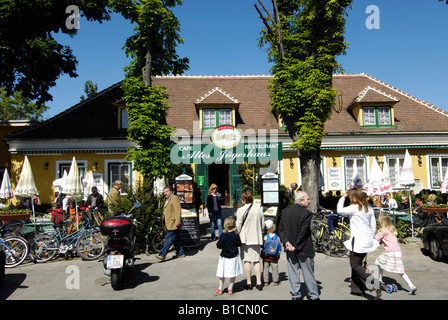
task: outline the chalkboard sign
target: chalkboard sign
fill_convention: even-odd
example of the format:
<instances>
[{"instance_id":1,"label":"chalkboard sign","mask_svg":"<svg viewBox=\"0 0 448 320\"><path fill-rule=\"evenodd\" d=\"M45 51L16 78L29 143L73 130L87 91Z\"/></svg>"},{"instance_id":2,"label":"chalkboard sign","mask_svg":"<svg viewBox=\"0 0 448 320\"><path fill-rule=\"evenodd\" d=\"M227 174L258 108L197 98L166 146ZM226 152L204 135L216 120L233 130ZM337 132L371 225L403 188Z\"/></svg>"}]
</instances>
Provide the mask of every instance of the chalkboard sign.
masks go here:
<instances>
[{"instance_id":1,"label":"chalkboard sign","mask_svg":"<svg viewBox=\"0 0 448 320\"><path fill-rule=\"evenodd\" d=\"M182 220L184 225L180 232L183 247L197 246L201 245L200 244L200 237L198 217L194 209L186 210L182 208Z\"/></svg>"}]
</instances>

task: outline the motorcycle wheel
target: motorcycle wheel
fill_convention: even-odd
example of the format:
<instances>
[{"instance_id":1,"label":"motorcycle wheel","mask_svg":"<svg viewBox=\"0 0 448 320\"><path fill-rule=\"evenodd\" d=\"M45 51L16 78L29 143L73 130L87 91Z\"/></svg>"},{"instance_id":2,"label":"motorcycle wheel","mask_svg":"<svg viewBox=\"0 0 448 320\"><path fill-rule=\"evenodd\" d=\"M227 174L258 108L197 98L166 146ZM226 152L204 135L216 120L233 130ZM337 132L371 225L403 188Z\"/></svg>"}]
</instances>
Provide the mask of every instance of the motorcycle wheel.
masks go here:
<instances>
[{"instance_id":1,"label":"motorcycle wheel","mask_svg":"<svg viewBox=\"0 0 448 320\"><path fill-rule=\"evenodd\" d=\"M114 291L115 290L119 290L120 288L121 276L120 271L119 269L115 269L111 271L111 285Z\"/></svg>"}]
</instances>

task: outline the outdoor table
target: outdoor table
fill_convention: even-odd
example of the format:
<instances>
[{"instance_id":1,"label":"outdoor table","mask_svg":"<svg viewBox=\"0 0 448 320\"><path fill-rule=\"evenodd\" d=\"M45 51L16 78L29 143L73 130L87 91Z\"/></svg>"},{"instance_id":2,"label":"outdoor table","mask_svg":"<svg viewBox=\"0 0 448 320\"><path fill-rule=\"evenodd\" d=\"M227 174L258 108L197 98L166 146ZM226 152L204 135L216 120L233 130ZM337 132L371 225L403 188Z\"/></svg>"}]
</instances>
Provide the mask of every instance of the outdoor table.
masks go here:
<instances>
[{"instance_id":1,"label":"outdoor table","mask_svg":"<svg viewBox=\"0 0 448 320\"><path fill-rule=\"evenodd\" d=\"M45 220L43 221L39 221L32 223L25 223L22 228L22 233L24 234L34 232L38 233L45 232L54 231L54 229L53 225L51 221Z\"/></svg>"},{"instance_id":2,"label":"outdoor table","mask_svg":"<svg viewBox=\"0 0 448 320\"><path fill-rule=\"evenodd\" d=\"M407 221L411 221L411 218L409 212L405 211L397 211L394 209L384 209L383 207L382 212L382 213L387 214L392 220L394 224L394 226L396 226L397 218L400 220Z\"/></svg>"},{"instance_id":3,"label":"outdoor table","mask_svg":"<svg viewBox=\"0 0 448 320\"><path fill-rule=\"evenodd\" d=\"M440 220L446 218L446 213L448 212L448 208L443 208L425 207L421 207L422 212L426 212L428 214L432 212L436 213L438 216Z\"/></svg>"}]
</instances>

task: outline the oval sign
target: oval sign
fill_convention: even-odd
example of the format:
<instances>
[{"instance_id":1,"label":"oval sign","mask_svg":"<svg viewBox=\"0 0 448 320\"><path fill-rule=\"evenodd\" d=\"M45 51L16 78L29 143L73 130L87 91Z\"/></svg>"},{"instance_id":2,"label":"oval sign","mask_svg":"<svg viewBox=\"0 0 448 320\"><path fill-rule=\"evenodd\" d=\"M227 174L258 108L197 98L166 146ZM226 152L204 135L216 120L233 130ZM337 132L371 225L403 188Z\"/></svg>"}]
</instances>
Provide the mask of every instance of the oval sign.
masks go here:
<instances>
[{"instance_id":1,"label":"oval sign","mask_svg":"<svg viewBox=\"0 0 448 320\"><path fill-rule=\"evenodd\" d=\"M212 131L211 138L212 142L213 140L214 145L220 148L225 149L232 148L239 144L241 140L242 136L240 130L232 126L227 125L221 126Z\"/></svg>"}]
</instances>

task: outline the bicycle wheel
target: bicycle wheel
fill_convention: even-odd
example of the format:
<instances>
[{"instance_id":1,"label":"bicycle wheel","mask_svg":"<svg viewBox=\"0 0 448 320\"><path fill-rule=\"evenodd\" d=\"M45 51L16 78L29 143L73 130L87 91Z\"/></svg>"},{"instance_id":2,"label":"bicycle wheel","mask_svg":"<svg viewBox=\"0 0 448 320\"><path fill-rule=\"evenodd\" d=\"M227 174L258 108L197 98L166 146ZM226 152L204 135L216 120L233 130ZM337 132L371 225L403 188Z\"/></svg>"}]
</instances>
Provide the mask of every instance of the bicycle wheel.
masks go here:
<instances>
[{"instance_id":1,"label":"bicycle wheel","mask_svg":"<svg viewBox=\"0 0 448 320\"><path fill-rule=\"evenodd\" d=\"M152 238L151 242L151 246L155 253L156 252L160 252L164 245L166 241L165 237L165 233L162 228L156 231L156 232Z\"/></svg>"},{"instance_id":2,"label":"bicycle wheel","mask_svg":"<svg viewBox=\"0 0 448 320\"><path fill-rule=\"evenodd\" d=\"M327 241L326 240L325 254L335 257L341 257L345 255L348 251L344 244L344 241L348 240L349 238L345 232L343 230L339 229L334 229L332 236L327 229L324 232L324 236Z\"/></svg>"},{"instance_id":3,"label":"bicycle wheel","mask_svg":"<svg viewBox=\"0 0 448 320\"><path fill-rule=\"evenodd\" d=\"M79 256L84 260L94 260L99 258L104 253L105 249L105 244L101 236L98 234L90 233L90 232L82 235L77 242L76 247L76 251Z\"/></svg>"},{"instance_id":4,"label":"bicycle wheel","mask_svg":"<svg viewBox=\"0 0 448 320\"><path fill-rule=\"evenodd\" d=\"M3 239L5 248L6 260L5 268L11 268L20 265L26 258L28 254L29 249L28 244L24 238L18 237L7 237L9 238Z\"/></svg>"},{"instance_id":5,"label":"bicycle wheel","mask_svg":"<svg viewBox=\"0 0 448 320\"><path fill-rule=\"evenodd\" d=\"M312 220L311 225L311 235L314 248L316 252L324 252L324 248L323 247L325 246L322 240L323 240L322 235L323 237L323 225L322 221Z\"/></svg>"},{"instance_id":6,"label":"bicycle wheel","mask_svg":"<svg viewBox=\"0 0 448 320\"><path fill-rule=\"evenodd\" d=\"M53 259L59 252L59 243L57 239L54 235L50 234L42 234L35 236L30 245L30 252L36 262L40 263L48 261Z\"/></svg>"}]
</instances>

